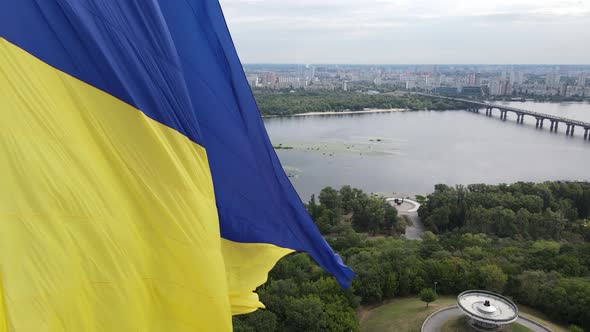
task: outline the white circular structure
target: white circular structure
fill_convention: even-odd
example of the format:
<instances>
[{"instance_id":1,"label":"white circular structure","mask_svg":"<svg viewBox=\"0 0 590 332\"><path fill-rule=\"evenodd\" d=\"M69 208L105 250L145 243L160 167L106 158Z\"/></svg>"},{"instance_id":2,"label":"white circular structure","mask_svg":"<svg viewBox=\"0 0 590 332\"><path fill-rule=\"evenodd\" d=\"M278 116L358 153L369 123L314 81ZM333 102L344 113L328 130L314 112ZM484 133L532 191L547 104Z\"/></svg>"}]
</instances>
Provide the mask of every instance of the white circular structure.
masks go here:
<instances>
[{"instance_id":1,"label":"white circular structure","mask_svg":"<svg viewBox=\"0 0 590 332\"><path fill-rule=\"evenodd\" d=\"M515 322L518 318L518 309L514 302L503 296L492 292L480 290L471 290L460 293L457 298L458 306L461 311L469 318L469 324L474 328L480 331L501 331L505 325Z\"/></svg>"}]
</instances>

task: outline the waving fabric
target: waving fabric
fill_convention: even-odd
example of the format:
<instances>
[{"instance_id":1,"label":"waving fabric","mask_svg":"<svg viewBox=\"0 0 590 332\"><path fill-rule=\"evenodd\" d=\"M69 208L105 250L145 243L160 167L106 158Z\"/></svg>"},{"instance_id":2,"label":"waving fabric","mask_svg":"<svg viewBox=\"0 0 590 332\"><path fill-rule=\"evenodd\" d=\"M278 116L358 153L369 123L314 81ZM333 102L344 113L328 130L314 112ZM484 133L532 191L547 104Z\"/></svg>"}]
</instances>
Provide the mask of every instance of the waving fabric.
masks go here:
<instances>
[{"instance_id":1,"label":"waving fabric","mask_svg":"<svg viewBox=\"0 0 590 332\"><path fill-rule=\"evenodd\" d=\"M266 281L268 272L282 256L294 251L306 251L345 288L353 275L320 235L282 169L273 150L245 78L217 0L0 0L0 331L231 331L231 315L250 312L262 306L253 290Z\"/></svg>"}]
</instances>

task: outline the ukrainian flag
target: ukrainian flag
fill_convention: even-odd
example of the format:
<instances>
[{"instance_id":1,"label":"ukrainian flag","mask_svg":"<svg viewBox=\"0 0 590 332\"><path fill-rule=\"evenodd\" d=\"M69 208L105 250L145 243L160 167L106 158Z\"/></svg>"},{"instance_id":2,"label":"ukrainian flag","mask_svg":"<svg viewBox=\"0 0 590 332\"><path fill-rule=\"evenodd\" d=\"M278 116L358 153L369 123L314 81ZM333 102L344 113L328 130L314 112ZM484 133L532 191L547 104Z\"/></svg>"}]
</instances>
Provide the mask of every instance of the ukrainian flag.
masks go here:
<instances>
[{"instance_id":1,"label":"ukrainian flag","mask_svg":"<svg viewBox=\"0 0 590 332\"><path fill-rule=\"evenodd\" d=\"M307 252L346 288L352 275L319 234L279 163L270 143L244 75L217 0L0 0L0 331L231 331L231 314L248 313L262 306L253 290L266 281L267 274L279 258L295 250Z\"/></svg>"}]
</instances>

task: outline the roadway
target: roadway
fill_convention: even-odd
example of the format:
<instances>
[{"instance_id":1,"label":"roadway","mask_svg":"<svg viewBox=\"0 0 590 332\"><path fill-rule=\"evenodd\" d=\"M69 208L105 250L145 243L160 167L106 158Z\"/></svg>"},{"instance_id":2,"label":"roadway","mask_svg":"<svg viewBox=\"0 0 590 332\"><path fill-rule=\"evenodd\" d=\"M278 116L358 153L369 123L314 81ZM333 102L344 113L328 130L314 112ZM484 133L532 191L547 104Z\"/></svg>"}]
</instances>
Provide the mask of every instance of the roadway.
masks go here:
<instances>
[{"instance_id":1,"label":"roadway","mask_svg":"<svg viewBox=\"0 0 590 332\"><path fill-rule=\"evenodd\" d=\"M451 306L437 311L430 315L424 322L422 326L421 332L436 332L440 331L445 322L452 318L463 315L460 309L456 306ZM515 322L522 325L531 330L535 332L552 332L552 330L531 319L521 316L519 316Z\"/></svg>"},{"instance_id":2,"label":"roadway","mask_svg":"<svg viewBox=\"0 0 590 332\"><path fill-rule=\"evenodd\" d=\"M510 111L519 114L523 114L531 116L537 118L541 118L561 122L567 124L578 126L584 128L590 128L590 123L572 119L557 116L549 114L541 113L523 109L508 106L492 103L485 102L474 100L459 98L450 97L425 93L419 93L417 92L414 94L422 96L447 100L463 102L481 107L487 107L496 108L501 110Z\"/></svg>"}]
</instances>

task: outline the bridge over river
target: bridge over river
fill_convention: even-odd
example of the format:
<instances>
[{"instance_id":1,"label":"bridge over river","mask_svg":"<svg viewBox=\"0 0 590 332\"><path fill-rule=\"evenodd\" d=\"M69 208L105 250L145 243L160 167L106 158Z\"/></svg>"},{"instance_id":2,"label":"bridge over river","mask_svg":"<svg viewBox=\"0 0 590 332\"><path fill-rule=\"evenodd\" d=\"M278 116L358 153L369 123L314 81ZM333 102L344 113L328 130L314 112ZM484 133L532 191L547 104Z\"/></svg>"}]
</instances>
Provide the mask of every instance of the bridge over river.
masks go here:
<instances>
[{"instance_id":1,"label":"bridge over river","mask_svg":"<svg viewBox=\"0 0 590 332\"><path fill-rule=\"evenodd\" d=\"M543 128L545 120L546 121L550 122L550 132L556 132L560 123L566 126L566 135L573 136L575 128L580 126L584 131L584 139L590 139L590 123L547 114L497 104L474 100L450 97L439 95L424 93L414 93L417 95L433 98L454 101L462 102L468 105L468 111L476 113L479 113L481 109L485 109L487 117L493 116L493 110L497 109L500 114L500 119L505 120L508 112L512 112L516 114L517 118L517 123L522 124L524 123L524 117L527 116L536 118L536 128Z\"/></svg>"}]
</instances>

